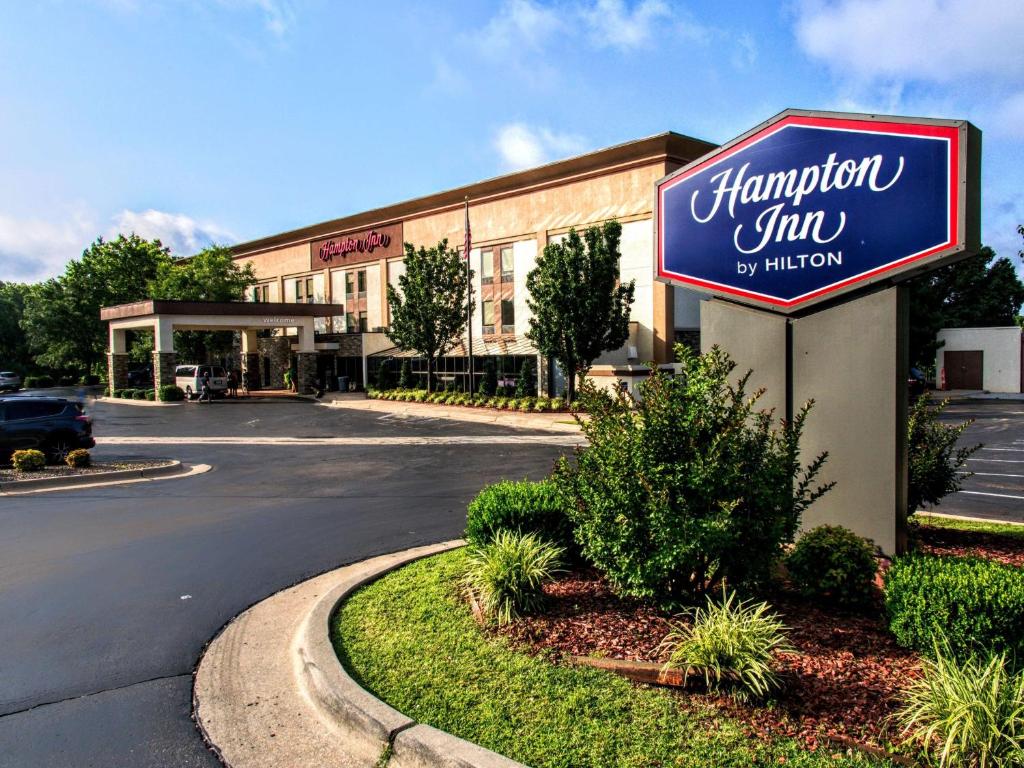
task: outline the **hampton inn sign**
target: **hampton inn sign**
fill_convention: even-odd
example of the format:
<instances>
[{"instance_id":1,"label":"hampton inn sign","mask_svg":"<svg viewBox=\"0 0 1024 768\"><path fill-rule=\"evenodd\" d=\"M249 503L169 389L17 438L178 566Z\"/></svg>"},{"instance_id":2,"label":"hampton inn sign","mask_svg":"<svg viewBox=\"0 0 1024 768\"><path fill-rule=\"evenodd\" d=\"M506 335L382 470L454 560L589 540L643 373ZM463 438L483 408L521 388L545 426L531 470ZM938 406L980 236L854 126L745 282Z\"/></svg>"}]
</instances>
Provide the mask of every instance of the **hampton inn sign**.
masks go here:
<instances>
[{"instance_id":1,"label":"hampton inn sign","mask_svg":"<svg viewBox=\"0 0 1024 768\"><path fill-rule=\"evenodd\" d=\"M969 124L962 121L919 120L787 111L660 181L657 188L657 274L659 278L786 314L883 279L952 257L968 249L967 236L977 223L964 220L971 207L966 199L967 154L978 142L968 142Z\"/></svg>"}]
</instances>

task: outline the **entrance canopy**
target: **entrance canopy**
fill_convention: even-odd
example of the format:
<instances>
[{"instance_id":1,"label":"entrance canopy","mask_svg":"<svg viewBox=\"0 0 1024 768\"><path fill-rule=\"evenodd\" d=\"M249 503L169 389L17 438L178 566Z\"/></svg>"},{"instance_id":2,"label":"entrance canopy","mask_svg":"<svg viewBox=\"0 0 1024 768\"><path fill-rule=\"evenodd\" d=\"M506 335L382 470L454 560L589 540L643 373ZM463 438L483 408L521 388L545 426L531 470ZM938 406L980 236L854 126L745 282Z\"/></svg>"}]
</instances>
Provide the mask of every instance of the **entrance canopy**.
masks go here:
<instances>
[{"instance_id":1,"label":"entrance canopy","mask_svg":"<svg viewBox=\"0 0 1024 768\"><path fill-rule=\"evenodd\" d=\"M100 319L109 323L110 337L109 351L114 354L126 354L125 330L152 329L154 333L154 350L158 353L174 353L173 334L174 330L209 331L226 330L243 331L243 353L255 337L255 331L278 328L296 328L298 332L298 352L315 352L314 339L314 318L329 317L338 313L338 307L330 304L264 303L252 302L208 302L152 300L101 308Z\"/></svg>"}]
</instances>

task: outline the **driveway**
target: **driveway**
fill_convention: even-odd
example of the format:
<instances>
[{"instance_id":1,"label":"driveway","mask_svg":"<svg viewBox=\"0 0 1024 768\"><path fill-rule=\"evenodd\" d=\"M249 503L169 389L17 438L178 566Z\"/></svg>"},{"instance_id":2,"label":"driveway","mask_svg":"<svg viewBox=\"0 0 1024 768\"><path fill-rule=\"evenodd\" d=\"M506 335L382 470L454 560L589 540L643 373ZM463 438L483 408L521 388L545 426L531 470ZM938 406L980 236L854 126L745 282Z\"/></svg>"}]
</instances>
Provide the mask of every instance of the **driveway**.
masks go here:
<instances>
[{"instance_id":1,"label":"driveway","mask_svg":"<svg viewBox=\"0 0 1024 768\"><path fill-rule=\"evenodd\" d=\"M93 408L98 457L169 456L214 465L212 472L188 478L0 499L0 766L218 766L190 720L192 671L206 642L233 616L276 591L311 576L366 557L459 536L464 525L465 505L483 485L501 478L541 478L573 438L507 428L427 419L398 418L294 402L192 404L170 408L99 404Z\"/></svg>"}]
</instances>

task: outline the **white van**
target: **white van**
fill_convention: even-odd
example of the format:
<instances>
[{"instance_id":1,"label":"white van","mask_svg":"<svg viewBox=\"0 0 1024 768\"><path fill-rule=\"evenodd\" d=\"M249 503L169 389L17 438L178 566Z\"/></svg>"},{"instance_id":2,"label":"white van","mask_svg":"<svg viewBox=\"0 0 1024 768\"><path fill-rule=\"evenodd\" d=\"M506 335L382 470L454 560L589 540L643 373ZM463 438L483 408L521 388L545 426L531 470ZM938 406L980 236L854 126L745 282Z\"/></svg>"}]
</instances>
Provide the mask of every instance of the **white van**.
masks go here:
<instances>
[{"instance_id":1,"label":"white van","mask_svg":"<svg viewBox=\"0 0 1024 768\"><path fill-rule=\"evenodd\" d=\"M227 377L225 369L221 366L205 365L178 365L175 371L175 384L184 391L186 398L190 400L200 396L202 392L204 375L210 374L210 388L213 395L223 395L227 388Z\"/></svg>"}]
</instances>

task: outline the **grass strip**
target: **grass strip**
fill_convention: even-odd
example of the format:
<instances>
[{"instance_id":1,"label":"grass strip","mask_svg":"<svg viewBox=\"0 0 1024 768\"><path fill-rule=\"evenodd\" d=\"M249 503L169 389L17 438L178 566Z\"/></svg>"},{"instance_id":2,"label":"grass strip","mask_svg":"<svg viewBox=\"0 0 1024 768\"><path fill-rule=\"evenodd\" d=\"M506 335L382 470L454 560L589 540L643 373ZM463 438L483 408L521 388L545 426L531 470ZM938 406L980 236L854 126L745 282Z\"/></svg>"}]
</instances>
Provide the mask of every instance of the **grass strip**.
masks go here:
<instances>
[{"instance_id":1,"label":"grass strip","mask_svg":"<svg viewBox=\"0 0 1024 768\"><path fill-rule=\"evenodd\" d=\"M922 527L928 527L994 534L1017 539L1024 539L1024 526L993 522L957 519L946 517L916 515L909 519Z\"/></svg>"},{"instance_id":2,"label":"grass strip","mask_svg":"<svg viewBox=\"0 0 1024 768\"><path fill-rule=\"evenodd\" d=\"M891 764L858 753L846 754L827 748L808 753L794 740L781 738L767 743L745 735L741 724L709 706L667 690L636 685L605 671L559 665L512 650L504 640L485 638L457 593L457 582L467 567L465 550L456 550L413 563L358 591L343 604L332 621L332 640L343 664L364 687L410 717L486 747L535 768L636 768L652 766L799 766L878 766Z\"/></svg>"}]
</instances>

